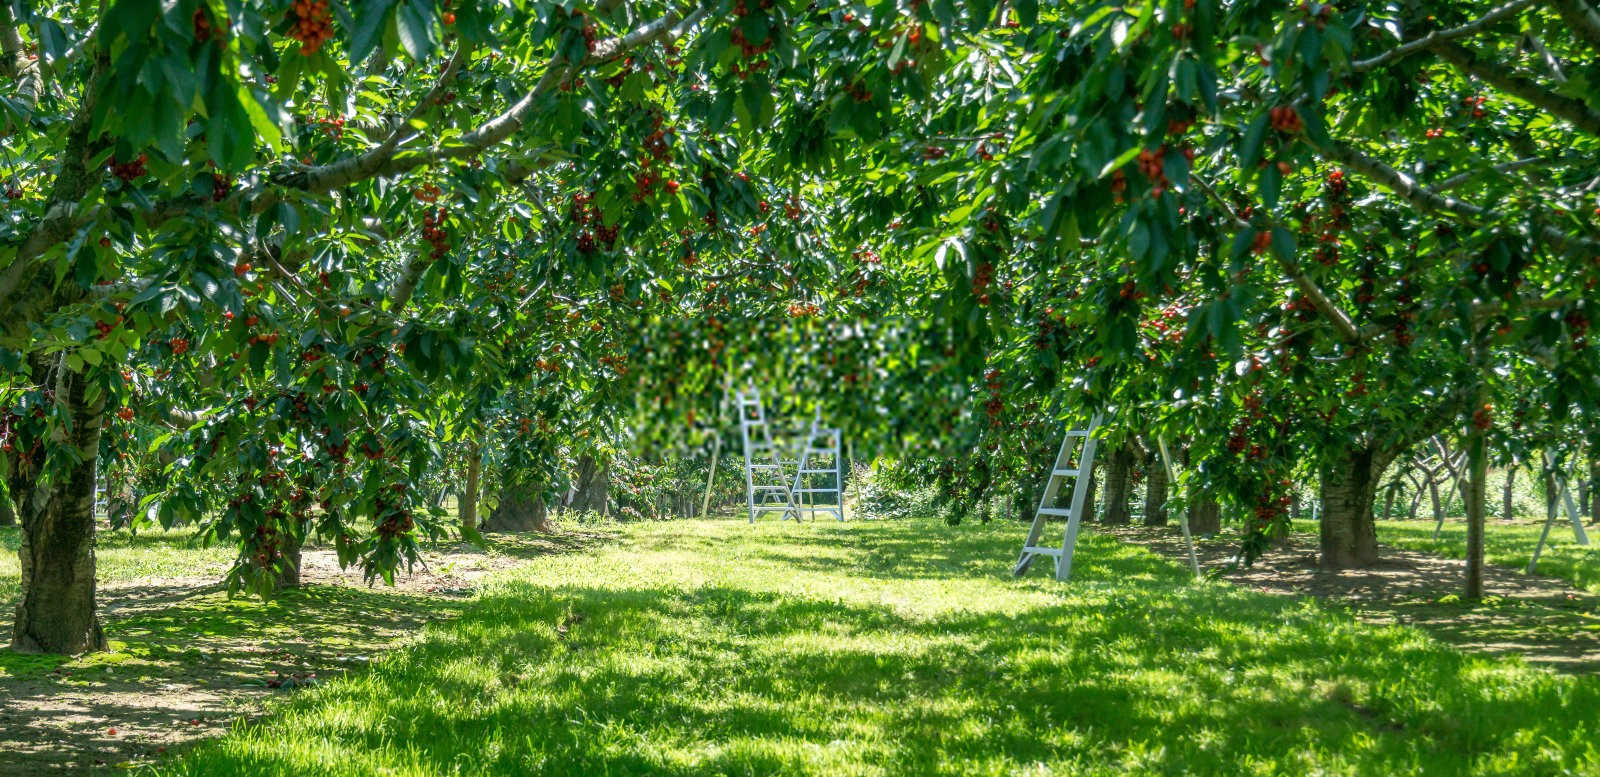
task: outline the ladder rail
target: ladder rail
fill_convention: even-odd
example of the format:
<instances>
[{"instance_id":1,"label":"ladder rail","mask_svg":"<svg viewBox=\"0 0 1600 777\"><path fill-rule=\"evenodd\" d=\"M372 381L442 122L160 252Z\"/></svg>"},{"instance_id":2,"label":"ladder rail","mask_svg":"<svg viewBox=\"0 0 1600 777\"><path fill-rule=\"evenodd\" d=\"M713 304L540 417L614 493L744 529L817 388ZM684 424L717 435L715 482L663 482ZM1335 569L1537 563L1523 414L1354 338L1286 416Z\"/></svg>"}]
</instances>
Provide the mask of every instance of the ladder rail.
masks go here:
<instances>
[{"instance_id":1,"label":"ladder rail","mask_svg":"<svg viewBox=\"0 0 1600 777\"><path fill-rule=\"evenodd\" d=\"M1103 414L1097 411L1091 418L1088 428L1080 430L1068 429L1048 473L1045 488L1035 512L1034 519L1012 574L1019 576L1027 571L1035 558L1042 555L1054 557L1054 575L1057 580L1066 580L1070 575L1076 542L1080 532L1083 513L1087 509L1088 481L1092 479L1094 458L1098 443L1098 432L1103 420ZM1060 548L1039 544L1050 516L1066 516L1067 523ZM1069 478L1073 480L1067 508L1054 507L1059 496L1062 483ZM1074 442L1083 439L1081 451ZM1076 449L1077 462L1072 461Z\"/></svg>"}]
</instances>

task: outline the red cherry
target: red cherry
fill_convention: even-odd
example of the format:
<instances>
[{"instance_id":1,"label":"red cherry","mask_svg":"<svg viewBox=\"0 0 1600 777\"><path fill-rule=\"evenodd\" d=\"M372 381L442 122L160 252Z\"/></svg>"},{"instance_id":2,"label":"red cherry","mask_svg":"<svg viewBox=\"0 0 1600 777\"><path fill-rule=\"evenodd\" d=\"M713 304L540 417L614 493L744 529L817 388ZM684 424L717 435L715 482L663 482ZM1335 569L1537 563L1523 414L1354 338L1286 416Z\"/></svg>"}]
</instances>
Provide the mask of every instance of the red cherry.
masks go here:
<instances>
[{"instance_id":1,"label":"red cherry","mask_svg":"<svg viewBox=\"0 0 1600 777\"><path fill-rule=\"evenodd\" d=\"M233 270L236 277L243 277L251 271L251 265L247 262L243 262L241 261L234 266Z\"/></svg>"}]
</instances>

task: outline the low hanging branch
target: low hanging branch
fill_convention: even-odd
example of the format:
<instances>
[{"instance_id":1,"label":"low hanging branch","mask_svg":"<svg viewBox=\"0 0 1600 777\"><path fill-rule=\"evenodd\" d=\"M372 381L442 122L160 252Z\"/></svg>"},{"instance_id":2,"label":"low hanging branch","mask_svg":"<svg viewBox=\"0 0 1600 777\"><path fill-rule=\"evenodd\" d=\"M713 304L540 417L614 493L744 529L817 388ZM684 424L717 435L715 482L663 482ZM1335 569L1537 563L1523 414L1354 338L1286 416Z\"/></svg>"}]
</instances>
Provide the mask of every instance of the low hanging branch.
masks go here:
<instances>
[{"instance_id":1,"label":"low hanging branch","mask_svg":"<svg viewBox=\"0 0 1600 777\"><path fill-rule=\"evenodd\" d=\"M575 64L551 60L540 80L515 104L475 130L452 141L450 145L435 145L409 152L397 141L383 143L361 154L340 161L291 174L237 192L218 203L193 195L158 203L141 214L145 223L155 225L188 213L215 208L231 211L242 207L257 215L280 203L285 189L311 193L327 192L375 177L390 177L442 161L475 157L490 147L508 139L528 122L540 105L542 98L581 69L613 61L634 49L660 41L673 41L688 33L707 16L709 8L702 5L686 15L677 10L621 36L598 42L591 53ZM49 213L22 239L6 277L0 277L0 302L17 289L24 275L37 270L35 259L95 220L99 211L81 212L66 204Z\"/></svg>"},{"instance_id":2,"label":"low hanging branch","mask_svg":"<svg viewBox=\"0 0 1600 777\"><path fill-rule=\"evenodd\" d=\"M1505 65L1489 60L1475 51L1457 43L1442 43L1431 47L1440 57L1463 71L1552 114L1568 121L1585 133L1600 137L1600 113L1590 108L1584 101L1557 93Z\"/></svg>"},{"instance_id":3,"label":"low hanging branch","mask_svg":"<svg viewBox=\"0 0 1600 777\"><path fill-rule=\"evenodd\" d=\"M1537 4L1539 0L1514 0L1490 11L1480 18L1457 27L1431 32L1421 38L1407 42L1369 59L1352 62L1351 69L1357 72L1370 70L1449 41L1477 34L1498 22Z\"/></svg>"},{"instance_id":4,"label":"low hanging branch","mask_svg":"<svg viewBox=\"0 0 1600 777\"><path fill-rule=\"evenodd\" d=\"M1497 222L1505 220L1503 216L1486 208L1449 196L1441 194L1422 185L1412 177L1360 151L1347 143L1335 141L1328 145L1318 147L1319 152L1329 159L1390 190L1420 210L1443 213L1480 222ZM1547 225L1542 225L1536 228L1537 237L1561 253L1575 251L1600 252L1600 240L1575 234Z\"/></svg>"},{"instance_id":5,"label":"low hanging branch","mask_svg":"<svg viewBox=\"0 0 1600 777\"><path fill-rule=\"evenodd\" d=\"M1568 27L1600 54L1600 11L1584 0L1552 0L1552 4Z\"/></svg>"}]
</instances>

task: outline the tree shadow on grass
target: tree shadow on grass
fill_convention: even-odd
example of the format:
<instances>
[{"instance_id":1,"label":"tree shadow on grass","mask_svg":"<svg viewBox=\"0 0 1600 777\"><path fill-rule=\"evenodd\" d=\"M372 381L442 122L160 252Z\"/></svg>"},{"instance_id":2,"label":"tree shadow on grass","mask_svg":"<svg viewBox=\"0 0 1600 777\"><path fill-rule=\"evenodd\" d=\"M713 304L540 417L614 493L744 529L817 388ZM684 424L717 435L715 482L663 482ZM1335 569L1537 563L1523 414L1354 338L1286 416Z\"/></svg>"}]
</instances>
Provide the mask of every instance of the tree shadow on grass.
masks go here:
<instances>
[{"instance_id":1,"label":"tree shadow on grass","mask_svg":"<svg viewBox=\"0 0 1600 777\"><path fill-rule=\"evenodd\" d=\"M250 597L228 598L220 585L202 578L160 579L102 585L101 612L113 651L80 657L28 655L0 650L0 777L84 771L107 764L149 762L198 738L219 734L236 720L259 714L266 700L304 691L270 687L290 676L290 687L304 681L317 685L352 670L360 670L425 624L459 616L473 588L447 588L434 584L471 582L438 567L487 558L483 571L506 567L524 558L587 547L606 536L592 532L581 538L504 539L493 542L489 556L471 547L428 548L436 574L422 572L395 588L340 583L324 551L308 551L306 577L315 582L264 601ZM8 619L0 627L0 645L10 638Z\"/></svg>"},{"instance_id":2,"label":"tree shadow on grass","mask_svg":"<svg viewBox=\"0 0 1600 777\"><path fill-rule=\"evenodd\" d=\"M1453 774L1596 769L1586 725L1600 710L1600 682L1551 675L1450 650L1410 629L1366 626L1307 602L1180 580L1183 570L1136 549L1117 554L1112 539L1088 537L1079 580L1064 586L1040 579L947 581L963 558L926 559L919 537L903 528L869 530L861 547L897 560L886 567L822 566L843 588L866 588L854 601L732 585L654 586L646 579L612 584L525 580L496 590L362 679L309 692L273 720L198 751L174 774L427 774L997 774L1022 772L1088 774ZM892 584L938 597L970 586L972 606L922 609L862 602L895 565L932 570L933 577ZM994 533L964 539L972 552L996 552L1011 539Z\"/></svg>"},{"instance_id":3,"label":"tree shadow on grass","mask_svg":"<svg viewBox=\"0 0 1600 777\"><path fill-rule=\"evenodd\" d=\"M1202 565L1235 584L1264 593L1291 596L1313 596L1333 607L1343 608L1366 622L1417 626L1451 645L1492 655L1516 655L1533 664L1574 674L1600 674L1600 596L1574 587L1564 580L1491 564L1485 566L1485 586L1490 595L1477 604L1459 600L1465 574L1463 561L1405 548L1382 547L1380 563L1369 569L1327 570L1318 567L1314 537L1296 533L1287 546L1271 550L1251 567L1231 568L1228 562L1237 549L1237 537L1227 535L1197 542ZM1185 552L1173 528L1124 527L1113 530L1116 536L1146 546L1169 558L1183 558Z\"/></svg>"}]
</instances>

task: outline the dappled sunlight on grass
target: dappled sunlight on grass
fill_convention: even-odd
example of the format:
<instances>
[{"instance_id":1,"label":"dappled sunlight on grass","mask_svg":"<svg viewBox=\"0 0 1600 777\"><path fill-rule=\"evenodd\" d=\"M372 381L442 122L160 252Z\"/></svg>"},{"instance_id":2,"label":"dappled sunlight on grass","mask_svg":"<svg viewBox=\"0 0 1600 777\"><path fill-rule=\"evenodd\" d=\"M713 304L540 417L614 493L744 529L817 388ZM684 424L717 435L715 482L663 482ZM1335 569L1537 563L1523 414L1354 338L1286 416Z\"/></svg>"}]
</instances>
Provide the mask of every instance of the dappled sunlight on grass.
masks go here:
<instances>
[{"instance_id":1,"label":"dappled sunlight on grass","mask_svg":"<svg viewBox=\"0 0 1600 777\"><path fill-rule=\"evenodd\" d=\"M593 553L541 557L484 592L464 613L363 673L302 693L266 722L235 733L161 772L168 775L545 774L1237 774L1546 773L1600 769L1600 757L1585 731L1600 708L1600 681L1546 674L1521 664L1454 652L1410 628L1365 625L1309 601L1259 595L1219 583L1193 583L1182 568L1104 536L1085 535L1073 583L1058 584L1041 569L1018 581L1007 574L1024 529L1014 524L947 528L932 521L789 525L705 521L631 525L620 542Z\"/></svg>"},{"instance_id":2,"label":"dappled sunlight on grass","mask_svg":"<svg viewBox=\"0 0 1600 777\"><path fill-rule=\"evenodd\" d=\"M1566 580L1578 588L1600 594L1600 527L1588 526L1587 530L1591 544L1587 546L1577 544L1571 523L1562 515L1553 525L1538 564L1537 574ZM1466 553L1466 526L1461 519L1449 519L1445 524L1438 540L1433 537L1435 525L1434 521L1378 521L1377 532L1380 543L1464 560ZM1523 521L1508 523L1491 518L1485 528L1485 559L1489 563L1521 570L1526 569L1542 531L1543 521ZM1309 521L1295 521L1295 531L1314 533L1318 530L1317 523Z\"/></svg>"}]
</instances>

